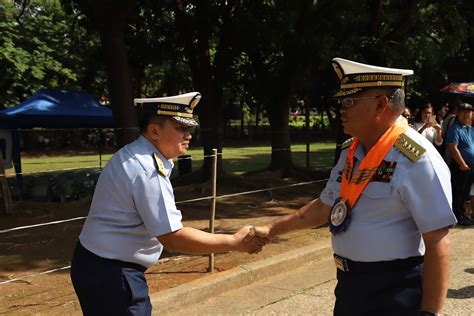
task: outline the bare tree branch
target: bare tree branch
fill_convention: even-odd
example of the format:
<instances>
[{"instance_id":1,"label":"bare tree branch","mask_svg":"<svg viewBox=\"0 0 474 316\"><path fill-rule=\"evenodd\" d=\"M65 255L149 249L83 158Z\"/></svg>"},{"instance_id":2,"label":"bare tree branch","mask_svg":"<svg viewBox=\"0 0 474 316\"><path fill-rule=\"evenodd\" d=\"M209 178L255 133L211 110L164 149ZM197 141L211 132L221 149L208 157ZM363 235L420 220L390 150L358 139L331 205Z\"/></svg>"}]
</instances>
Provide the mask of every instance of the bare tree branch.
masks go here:
<instances>
[{"instance_id":1,"label":"bare tree branch","mask_svg":"<svg viewBox=\"0 0 474 316\"><path fill-rule=\"evenodd\" d=\"M21 9L19 13L15 18L16 22L21 25L22 24L21 19L27 7L30 3L30 0L23 0L21 3Z\"/></svg>"}]
</instances>

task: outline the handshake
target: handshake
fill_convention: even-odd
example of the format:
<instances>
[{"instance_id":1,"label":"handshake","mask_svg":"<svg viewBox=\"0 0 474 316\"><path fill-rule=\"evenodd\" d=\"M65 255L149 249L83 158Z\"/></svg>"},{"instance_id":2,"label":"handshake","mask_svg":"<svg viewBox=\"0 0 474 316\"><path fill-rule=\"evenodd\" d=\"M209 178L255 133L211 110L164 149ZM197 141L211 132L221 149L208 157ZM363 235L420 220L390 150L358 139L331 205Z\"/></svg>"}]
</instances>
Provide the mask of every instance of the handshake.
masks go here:
<instances>
[{"instance_id":1,"label":"handshake","mask_svg":"<svg viewBox=\"0 0 474 316\"><path fill-rule=\"evenodd\" d=\"M236 251L246 252L250 254L255 254L260 252L264 246L270 242L271 240L269 227L265 225L261 226L253 227L255 226L246 225L236 232L233 236L236 243Z\"/></svg>"}]
</instances>

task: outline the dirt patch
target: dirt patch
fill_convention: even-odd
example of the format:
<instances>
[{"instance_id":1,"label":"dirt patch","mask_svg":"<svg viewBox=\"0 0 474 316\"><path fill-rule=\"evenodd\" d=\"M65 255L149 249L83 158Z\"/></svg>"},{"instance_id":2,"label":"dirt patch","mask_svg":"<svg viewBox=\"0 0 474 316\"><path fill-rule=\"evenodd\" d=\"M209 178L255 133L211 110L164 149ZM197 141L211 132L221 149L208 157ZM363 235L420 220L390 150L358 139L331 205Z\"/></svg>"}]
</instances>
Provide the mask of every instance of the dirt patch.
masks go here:
<instances>
[{"instance_id":1,"label":"dirt patch","mask_svg":"<svg viewBox=\"0 0 474 316\"><path fill-rule=\"evenodd\" d=\"M18 278L22 278L16 281L0 285L0 313L17 314L35 313L52 315L61 314L80 314L80 309L69 278L69 268L48 274L34 275L42 272L69 266L73 249L83 224L84 220L76 220L70 222L16 231L0 234L0 282ZM278 216L289 213L301 206L318 194L324 185L324 180L322 183L219 199L217 205L215 231L221 233L232 233L242 226L248 224L256 225L268 222ZM190 256L165 252L157 264L148 270L146 274L151 294L208 275L208 256ZM15 215L2 218L0 229L86 216L91 198L65 204L50 203L15 202ZM327 228L299 231L278 237L258 255L235 253L216 254L214 273L231 269L241 264L263 259L279 253L318 242L329 237ZM218 187L218 195L253 190L259 188L281 186L298 182L290 179L279 179L270 173L265 173L246 178L245 181L222 181ZM184 225L206 230L209 224L209 201L178 204L183 214ZM175 189L176 200L181 201L209 195L208 184L179 187Z\"/></svg>"}]
</instances>

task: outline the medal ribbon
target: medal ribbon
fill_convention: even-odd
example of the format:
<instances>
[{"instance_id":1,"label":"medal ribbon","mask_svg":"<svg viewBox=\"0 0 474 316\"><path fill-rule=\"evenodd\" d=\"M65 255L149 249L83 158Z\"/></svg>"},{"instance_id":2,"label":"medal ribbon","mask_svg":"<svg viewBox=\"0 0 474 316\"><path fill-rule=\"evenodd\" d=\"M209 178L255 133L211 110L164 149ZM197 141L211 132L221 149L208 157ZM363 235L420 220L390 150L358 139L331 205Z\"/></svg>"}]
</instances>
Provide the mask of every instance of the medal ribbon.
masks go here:
<instances>
[{"instance_id":1,"label":"medal ribbon","mask_svg":"<svg viewBox=\"0 0 474 316\"><path fill-rule=\"evenodd\" d=\"M346 200L351 208L353 208L361 194L373 176L380 164L391 149L399 136L409 128L407 122L403 120L398 120L382 135L376 143L369 151L362 161L357 171L352 176L352 171L354 167L354 154L360 140L356 138L349 149L346 159L344 168L340 190L341 199Z\"/></svg>"}]
</instances>

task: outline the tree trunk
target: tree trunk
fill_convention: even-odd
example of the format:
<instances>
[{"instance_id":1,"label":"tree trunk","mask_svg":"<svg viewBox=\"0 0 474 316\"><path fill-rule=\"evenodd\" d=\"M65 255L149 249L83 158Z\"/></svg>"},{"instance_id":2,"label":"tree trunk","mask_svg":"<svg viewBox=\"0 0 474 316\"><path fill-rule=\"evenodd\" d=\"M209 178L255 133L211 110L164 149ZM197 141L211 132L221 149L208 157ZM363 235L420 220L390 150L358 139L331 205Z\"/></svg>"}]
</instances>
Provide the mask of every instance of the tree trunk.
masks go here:
<instances>
[{"instance_id":1,"label":"tree trunk","mask_svg":"<svg viewBox=\"0 0 474 316\"><path fill-rule=\"evenodd\" d=\"M269 109L268 114L271 127L271 141L272 149L270 169L271 171L282 170L283 175L289 169L293 167L291 151L291 145L289 133L289 125L288 98L278 100L278 101L272 109Z\"/></svg>"},{"instance_id":2,"label":"tree trunk","mask_svg":"<svg viewBox=\"0 0 474 316\"><path fill-rule=\"evenodd\" d=\"M218 154L217 167L217 173L218 177L223 171L222 158L223 124L222 93L222 85L218 84L213 75L213 68L211 65L209 47L209 34L207 28L207 19L198 19L198 34L197 61L198 65L191 68L199 69L197 76L200 79L194 84L203 95L202 102L196 109L199 116L202 143L204 156L202 171L202 181L206 181L211 178L212 166L212 158L207 156L212 155L212 149L217 149ZM203 16L207 16L206 8L198 6L199 9L197 14L201 13Z\"/></svg>"},{"instance_id":3,"label":"tree trunk","mask_svg":"<svg viewBox=\"0 0 474 316\"><path fill-rule=\"evenodd\" d=\"M202 103L199 112L200 126L202 143L205 159L203 160L202 173L202 182L211 179L212 157L206 157L212 155L212 149L216 148L218 153L217 170L218 175L222 173L223 169L222 158L223 123L222 116L222 107L218 104L216 104L216 99L209 98L213 91L207 91L201 88L202 94L208 96L205 100L204 107Z\"/></svg>"},{"instance_id":4,"label":"tree trunk","mask_svg":"<svg viewBox=\"0 0 474 316\"><path fill-rule=\"evenodd\" d=\"M199 116L200 128L203 149L205 157L211 155L214 148L218 150L217 176L223 172L222 155L223 130L224 126L222 105L223 89L225 79L225 71L234 57L226 51L232 43L231 13L234 7L234 0L227 3L228 11L223 17L224 22L220 36L219 44L216 50L214 65L211 64L209 42L211 28L209 24L209 17L212 11L208 1L197 2L195 19L196 23L192 25L190 18L186 16L186 3L182 0L176 0L176 18L177 28L184 42L185 51L189 61L194 86L202 95L202 99L196 108L196 112ZM201 181L208 181L211 176L212 158L204 157Z\"/></svg>"},{"instance_id":5,"label":"tree trunk","mask_svg":"<svg viewBox=\"0 0 474 316\"><path fill-rule=\"evenodd\" d=\"M131 0L117 2L112 0L103 0L94 2L94 14L95 22L99 32L104 52L104 58L108 71L108 76L110 92L110 98L114 120L117 128L117 147L119 148L132 141L138 136L139 132L138 127L137 114L133 103L132 86L130 76L130 68L128 62L128 54L124 39L124 31L127 25L127 20L133 10L136 2Z\"/></svg>"},{"instance_id":6,"label":"tree trunk","mask_svg":"<svg viewBox=\"0 0 474 316\"><path fill-rule=\"evenodd\" d=\"M370 14L371 18L369 22L368 31L368 33L374 36L377 36L379 32L379 27L381 18L382 10L382 0L370 0L368 4L369 4Z\"/></svg>"},{"instance_id":7,"label":"tree trunk","mask_svg":"<svg viewBox=\"0 0 474 316\"><path fill-rule=\"evenodd\" d=\"M255 125L255 129L257 132L257 130L259 126L261 112L261 108L260 105L256 105L255 116L256 114Z\"/></svg>"},{"instance_id":8,"label":"tree trunk","mask_svg":"<svg viewBox=\"0 0 474 316\"><path fill-rule=\"evenodd\" d=\"M306 101L305 99L305 132L306 152L306 168L310 169L310 147L311 137L310 130L311 132L310 121L310 100L308 97Z\"/></svg>"},{"instance_id":9,"label":"tree trunk","mask_svg":"<svg viewBox=\"0 0 474 316\"><path fill-rule=\"evenodd\" d=\"M244 128L245 126L244 106L244 101L243 97L241 97L240 102L240 114L241 118L240 125L240 138L243 139L245 138ZM250 124L248 124L248 128L250 129Z\"/></svg>"}]
</instances>

